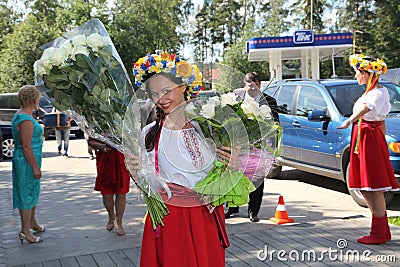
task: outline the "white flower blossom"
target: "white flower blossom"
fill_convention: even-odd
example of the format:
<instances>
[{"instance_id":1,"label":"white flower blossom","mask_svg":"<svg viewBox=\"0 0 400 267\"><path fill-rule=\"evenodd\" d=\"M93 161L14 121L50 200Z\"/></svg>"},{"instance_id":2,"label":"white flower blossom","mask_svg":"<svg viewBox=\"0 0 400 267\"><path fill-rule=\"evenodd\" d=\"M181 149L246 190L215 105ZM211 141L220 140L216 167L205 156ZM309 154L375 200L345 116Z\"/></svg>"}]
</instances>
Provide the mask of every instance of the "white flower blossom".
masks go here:
<instances>
[{"instance_id":1,"label":"white flower blossom","mask_svg":"<svg viewBox=\"0 0 400 267\"><path fill-rule=\"evenodd\" d=\"M242 108L244 113L247 115L248 119L255 119L253 118L261 115L261 113L258 103L252 98L246 98L241 105L241 109Z\"/></svg>"},{"instance_id":2,"label":"white flower blossom","mask_svg":"<svg viewBox=\"0 0 400 267\"><path fill-rule=\"evenodd\" d=\"M267 119L271 118L271 110L269 106L267 105L261 105L259 109L260 109L261 115L265 117L263 118L269 118Z\"/></svg>"},{"instance_id":3,"label":"white flower blossom","mask_svg":"<svg viewBox=\"0 0 400 267\"><path fill-rule=\"evenodd\" d=\"M98 33L94 33L87 37L87 45L93 49L94 51L98 51L99 50L105 46L106 46L106 42L104 38L99 34Z\"/></svg>"},{"instance_id":4,"label":"white flower blossom","mask_svg":"<svg viewBox=\"0 0 400 267\"><path fill-rule=\"evenodd\" d=\"M237 103L236 99L237 97L235 93L229 93L225 94L222 94L221 97L221 106L224 107L229 104L229 105L233 105Z\"/></svg>"},{"instance_id":5,"label":"white flower blossom","mask_svg":"<svg viewBox=\"0 0 400 267\"><path fill-rule=\"evenodd\" d=\"M73 49L73 46L70 41L67 41L63 43L60 47L60 49L64 51L64 53L68 58L71 54Z\"/></svg>"},{"instance_id":6,"label":"white flower blossom","mask_svg":"<svg viewBox=\"0 0 400 267\"><path fill-rule=\"evenodd\" d=\"M56 49L57 48L51 47L48 48L43 51L43 53L41 59L44 60L46 59L49 60Z\"/></svg>"},{"instance_id":7,"label":"white flower blossom","mask_svg":"<svg viewBox=\"0 0 400 267\"><path fill-rule=\"evenodd\" d=\"M86 46L87 44L87 39L85 35L77 35L72 38L72 44L75 46Z\"/></svg>"},{"instance_id":8,"label":"white flower blossom","mask_svg":"<svg viewBox=\"0 0 400 267\"><path fill-rule=\"evenodd\" d=\"M167 68L170 69L175 65L175 63L171 61L170 61L168 62L167 63Z\"/></svg>"},{"instance_id":9,"label":"white flower blossom","mask_svg":"<svg viewBox=\"0 0 400 267\"><path fill-rule=\"evenodd\" d=\"M214 117L215 115L215 105L210 104L206 104L202 106L202 110L200 111L200 115L206 118L210 119Z\"/></svg>"},{"instance_id":10,"label":"white flower blossom","mask_svg":"<svg viewBox=\"0 0 400 267\"><path fill-rule=\"evenodd\" d=\"M49 60L53 66L60 66L67 58L67 54L66 56L65 51L59 48L56 48L50 56Z\"/></svg>"},{"instance_id":11,"label":"white flower blossom","mask_svg":"<svg viewBox=\"0 0 400 267\"><path fill-rule=\"evenodd\" d=\"M216 105L214 106L219 106L221 103L220 97L218 96L212 96L214 97L210 97L208 102L211 104Z\"/></svg>"},{"instance_id":12,"label":"white flower blossom","mask_svg":"<svg viewBox=\"0 0 400 267\"><path fill-rule=\"evenodd\" d=\"M185 110L187 114L195 116L196 115L197 115L195 111L196 109L196 108L193 102L190 102L190 103L186 105Z\"/></svg>"},{"instance_id":13,"label":"white flower blossom","mask_svg":"<svg viewBox=\"0 0 400 267\"><path fill-rule=\"evenodd\" d=\"M33 66L34 70L35 73L41 76L45 75L43 74L48 74L52 68L52 65L51 65L49 60L45 59L45 60L40 59L42 60L36 60Z\"/></svg>"},{"instance_id":14,"label":"white flower blossom","mask_svg":"<svg viewBox=\"0 0 400 267\"><path fill-rule=\"evenodd\" d=\"M73 50L71 56L72 60L76 61L76 55L79 54L83 54L87 56L89 55L89 52L87 48L83 46L75 46Z\"/></svg>"}]
</instances>

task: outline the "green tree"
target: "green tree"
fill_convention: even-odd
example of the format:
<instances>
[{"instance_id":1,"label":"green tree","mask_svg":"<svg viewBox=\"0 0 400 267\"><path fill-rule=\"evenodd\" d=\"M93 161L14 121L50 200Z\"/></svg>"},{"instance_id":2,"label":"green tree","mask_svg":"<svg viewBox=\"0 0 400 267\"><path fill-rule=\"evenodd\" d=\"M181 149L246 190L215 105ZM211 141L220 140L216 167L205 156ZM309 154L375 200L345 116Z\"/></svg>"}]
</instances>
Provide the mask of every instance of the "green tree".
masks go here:
<instances>
[{"instance_id":1,"label":"green tree","mask_svg":"<svg viewBox=\"0 0 400 267\"><path fill-rule=\"evenodd\" d=\"M28 15L26 19L16 25L13 32L5 36L4 37L4 47L0 52L0 58L2 58L0 65L0 92L16 92L22 85L29 84L33 84L34 82L33 64L36 59L36 56L38 52L38 48L43 42L41 31L42 31L42 26L33 15Z\"/></svg>"},{"instance_id":2,"label":"green tree","mask_svg":"<svg viewBox=\"0 0 400 267\"><path fill-rule=\"evenodd\" d=\"M211 45L210 33L211 24L210 20L211 20L211 0L205 0L203 5L201 9L197 11L197 13L195 16L194 28L193 32L191 36L191 43L194 47L194 60L200 62L208 62L208 51Z\"/></svg>"},{"instance_id":3,"label":"green tree","mask_svg":"<svg viewBox=\"0 0 400 267\"><path fill-rule=\"evenodd\" d=\"M266 61L255 61L251 62L248 60L248 56L245 50L246 45L246 41L256 36L260 36L262 30L255 25L255 21L252 19L250 19L244 29L241 38L237 39L235 43L228 48L223 55L222 63L232 67L238 70L244 74L253 71L257 71L260 75L262 80L266 80L270 78L269 67L269 63Z\"/></svg>"},{"instance_id":4,"label":"green tree","mask_svg":"<svg viewBox=\"0 0 400 267\"><path fill-rule=\"evenodd\" d=\"M112 20L109 26L110 30L110 35L128 71L129 75L132 75L131 70L133 63L138 59L148 53L153 53L157 50L165 50L172 53L178 51L182 43L182 36L176 30L181 22L181 7L184 1L178 0L168 0L138 1L134 2L127 0L116 0L115 6L112 10Z\"/></svg>"},{"instance_id":5,"label":"green tree","mask_svg":"<svg viewBox=\"0 0 400 267\"><path fill-rule=\"evenodd\" d=\"M330 6L326 0L296 0L291 6L291 14L296 15L301 18L300 23L305 29L312 29L320 33L324 32L325 26L322 19L324 14L324 10Z\"/></svg>"},{"instance_id":6,"label":"green tree","mask_svg":"<svg viewBox=\"0 0 400 267\"><path fill-rule=\"evenodd\" d=\"M354 47L352 53L369 53L373 51L375 46L374 28L378 22L377 17L375 13L375 8L371 1L363 0L347 0L343 10L339 10L340 23L340 27L345 29L353 33L353 37L355 40L356 47Z\"/></svg>"},{"instance_id":7,"label":"green tree","mask_svg":"<svg viewBox=\"0 0 400 267\"><path fill-rule=\"evenodd\" d=\"M0 49L1 49L3 42L3 37L13 31L13 28L17 21L21 18L21 14L20 14L15 11L9 6L6 4L10 1L5 0L1 0L0 3L0 16L3 20L0 20Z\"/></svg>"},{"instance_id":8,"label":"green tree","mask_svg":"<svg viewBox=\"0 0 400 267\"><path fill-rule=\"evenodd\" d=\"M57 22L57 26L64 32L72 29L84 23L92 18L98 18L106 26L108 25L110 12L109 8L107 5L107 0L63 0L61 6L57 7L57 16L56 20Z\"/></svg>"},{"instance_id":9,"label":"green tree","mask_svg":"<svg viewBox=\"0 0 400 267\"><path fill-rule=\"evenodd\" d=\"M380 8L376 8L377 17L379 18L379 23L374 24L375 46L374 56L383 58L388 65L389 68L396 68L400 67L400 38L399 34L400 28L400 1L398 0L387 1L379 0L375 0L376 6Z\"/></svg>"},{"instance_id":10,"label":"green tree","mask_svg":"<svg viewBox=\"0 0 400 267\"><path fill-rule=\"evenodd\" d=\"M284 6L285 0L271 0L267 3L261 5L259 11L261 19L260 18L261 26L263 30L263 36L278 36L283 33L289 31L289 23L285 22L285 18L289 15L289 10L285 9Z\"/></svg>"}]
</instances>

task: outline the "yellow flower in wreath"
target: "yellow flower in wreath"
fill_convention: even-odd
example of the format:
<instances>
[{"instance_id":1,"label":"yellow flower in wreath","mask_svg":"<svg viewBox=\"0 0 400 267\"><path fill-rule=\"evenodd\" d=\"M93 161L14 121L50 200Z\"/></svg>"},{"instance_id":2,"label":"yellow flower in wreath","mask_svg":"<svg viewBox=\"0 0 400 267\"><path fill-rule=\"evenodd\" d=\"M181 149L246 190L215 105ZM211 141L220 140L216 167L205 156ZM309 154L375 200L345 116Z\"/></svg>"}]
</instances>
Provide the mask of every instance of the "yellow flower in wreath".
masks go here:
<instances>
[{"instance_id":1,"label":"yellow flower in wreath","mask_svg":"<svg viewBox=\"0 0 400 267\"><path fill-rule=\"evenodd\" d=\"M176 70L176 74L179 76L183 77L187 77L191 75L192 73L192 68L190 64L185 61L181 61L177 63Z\"/></svg>"},{"instance_id":2,"label":"yellow flower in wreath","mask_svg":"<svg viewBox=\"0 0 400 267\"><path fill-rule=\"evenodd\" d=\"M169 61L170 59L170 54L166 52L162 52L161 55L161 60L165 60Z\"/></svg>"}]
</instances>

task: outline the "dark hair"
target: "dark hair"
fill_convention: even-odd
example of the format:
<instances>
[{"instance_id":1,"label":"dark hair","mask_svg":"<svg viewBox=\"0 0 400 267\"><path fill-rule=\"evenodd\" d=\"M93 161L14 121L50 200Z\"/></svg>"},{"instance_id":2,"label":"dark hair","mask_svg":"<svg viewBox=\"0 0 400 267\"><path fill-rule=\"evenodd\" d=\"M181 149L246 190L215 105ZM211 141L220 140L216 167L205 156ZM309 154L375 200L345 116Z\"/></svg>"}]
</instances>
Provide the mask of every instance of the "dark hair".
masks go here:
<instances>
[{"instance_id":1,"label":"dark hair","mask_svg":"<svg viewBox=\"0 0 400 267\"><path fill-rule=\"evenodd\" d=\"M260 82L260 77L258 73L254 72L250 72L245 75L244 81L245 83Z\"/></svg>"},{"instance_id":2,"label":"dark hair","mask_svg":"<svg viewBox=\"0 0 400 267\"><path fill-rule=\"evenodd\" d=\"M148 152L153 150L154 149L157 138L158 133L161 129L161 121L164 119L165 115L164 111L159 107L156 106L156 118L155 122L156 122L154 126L150 128L149 132L146 134L145 139L145 143L146 149ZM184 84L183 80L179 77L177 77L173 74L169 73L165 73L161 72L156 75L161 75L165 77L171 81L179 85ZM152 73L147 79L145 86L146 91L149 97L151 98L152 96L149 84L150 79L156 74ZM188 87L186 87L186 89L184 93L185 99L189 99L190 95L189 94Z\"/></svg>"}]
</instances>

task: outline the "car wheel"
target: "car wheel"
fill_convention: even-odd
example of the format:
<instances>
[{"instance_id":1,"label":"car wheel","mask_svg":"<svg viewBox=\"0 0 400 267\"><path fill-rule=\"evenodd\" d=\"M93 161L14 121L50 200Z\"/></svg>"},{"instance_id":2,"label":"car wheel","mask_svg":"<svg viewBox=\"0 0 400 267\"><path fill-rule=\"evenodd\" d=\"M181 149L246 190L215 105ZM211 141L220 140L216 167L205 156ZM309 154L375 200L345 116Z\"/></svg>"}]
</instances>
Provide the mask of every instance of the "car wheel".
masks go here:
<instances>
[{"instance_id":1,"label":"car wheel","mask_svg":"<svg viewBox=\"0 0 400 267\"><path fill-rule=\"evenodd\" d=\"M13 139L11 137L7 136L8 137L4 137L2 144L2 146L3 156L7 158L11 158L13 157L14 147Z\"/></svg>"},{"instance_id":2,"label":"car wheel","mask_svg":"<svg viewBox=\"0 0 400 267\"><path fill-rule=\"evenodd\" d=\"M368 207L364 197L361 192L360 190L350 190L349 187L349 182L350 166L350 162L347 166L346 171L346 182L348 190L354 201L359 205L363 207ZM386 205L390 204L394 196L394 192L390 191L386 191L388 192L384 192L384 196L386 204Z\"/></svg>"}]
</instances>

